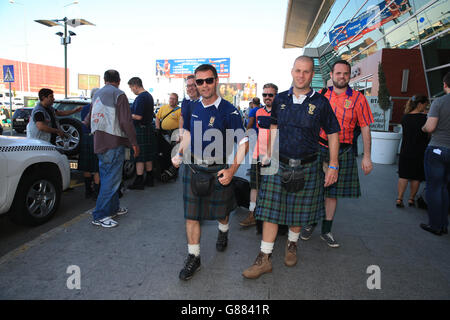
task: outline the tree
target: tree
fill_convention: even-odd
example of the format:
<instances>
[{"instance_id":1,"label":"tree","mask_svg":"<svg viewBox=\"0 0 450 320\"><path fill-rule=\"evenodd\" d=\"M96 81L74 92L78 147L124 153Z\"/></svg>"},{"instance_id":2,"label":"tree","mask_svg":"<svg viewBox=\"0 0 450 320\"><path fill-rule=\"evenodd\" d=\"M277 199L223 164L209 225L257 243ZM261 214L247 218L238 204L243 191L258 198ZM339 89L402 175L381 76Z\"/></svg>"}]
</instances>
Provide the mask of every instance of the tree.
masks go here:
<instances>
[{"instance_id":1,"label":"tree","mask_svg":"<svg viewBox=\"0 0 450 320\"><path fill-rule=\"evenodd\" d=\"M380 107L384 112L384 121L386 118L386 111L388 111L391 107L391 103L390 94L387 87L386 83L386 79L381 62L378 65L378 78L379 82L378 95L378 103ZM385 131L387 131L386 127L385 126Z\"/></svg>"}]
</instances>

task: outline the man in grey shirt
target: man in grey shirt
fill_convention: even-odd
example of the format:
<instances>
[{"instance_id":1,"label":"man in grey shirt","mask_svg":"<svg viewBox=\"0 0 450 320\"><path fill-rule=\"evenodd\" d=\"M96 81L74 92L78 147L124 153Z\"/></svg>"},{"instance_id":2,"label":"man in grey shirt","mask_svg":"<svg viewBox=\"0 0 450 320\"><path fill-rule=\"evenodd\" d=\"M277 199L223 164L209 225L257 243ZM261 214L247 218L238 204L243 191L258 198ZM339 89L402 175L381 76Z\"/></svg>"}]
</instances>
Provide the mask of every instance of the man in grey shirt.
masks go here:
<instances>
[{"instance_id":1,"label":"man in grey shirt","mask_svg":"<svg viewBox=\"0 0 450 320\"><path fill-rule=\"evenodd\" d=\"M127 208L119 208L119 196L118 191L122 178L122 168L124 160L125 146L132 146L135 156L139 156L139 148L137 144L136 135L132 120L130 107L125 93L118 88L120 84L120 74L115 70L107 70L104 75L105 86L97 91L92 98L92 106L90 112L84 121L94 135L94 151L97 155L99 159L100 189L95 208L93 212L93 219L92 224L108 228L114 227L119 224L111 218L117 215L122 215L127 213Z\"/></svg>"},{"instance_id":2,"label":"man in grey shirt","mask_svg":"<svg viewBox=\"0 0 450 320\"><path fill-rule=\"evenodd\" d=\"M450 71L443 77L443 86L445 95L435 100L432 104L429 112L427 121L422 129L425 132L433 134L431 140L425 152L424 164L426 181L427 185L426 190L426 196L428 207L429 223L420 225L422 229L436 235L448 234L448 218L449 198L448 185L450 181Z\"/></svg>"}]
</instances>

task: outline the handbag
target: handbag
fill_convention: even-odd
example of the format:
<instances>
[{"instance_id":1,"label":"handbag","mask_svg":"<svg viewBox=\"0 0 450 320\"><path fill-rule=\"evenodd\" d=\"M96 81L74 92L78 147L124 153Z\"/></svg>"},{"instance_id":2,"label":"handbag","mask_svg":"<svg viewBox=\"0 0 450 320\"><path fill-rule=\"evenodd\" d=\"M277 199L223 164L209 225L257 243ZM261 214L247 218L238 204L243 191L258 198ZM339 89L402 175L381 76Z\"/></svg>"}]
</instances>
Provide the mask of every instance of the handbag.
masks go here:
<instances>
[{"instance_id":1,"label":"handbag","mask_svg":"<svg viewBox=\"0 0 450 320\"><path fill-rule=\"evenodd\" d=\"M300 167L291 167L284 169L282 167L281 175L281 179L282 187L288 192L292 193L296 193L304 189L305 183L305 175L303 171Z\"/></svg>"},{"instance_id":2,"label":"handbag","mask_svg":"<svg viewBox=\"0 0 450 320\"><path fill-rule=\"evenodd\" d=\"M203 171L197 171L193 169L191 165L188 165L192 172L192 176L190 186L191 184L191 189L194 195L200 197L206 197L212 194L214 189L215 177L212 173L210 173Z\"/></svg>"}]
</instances>

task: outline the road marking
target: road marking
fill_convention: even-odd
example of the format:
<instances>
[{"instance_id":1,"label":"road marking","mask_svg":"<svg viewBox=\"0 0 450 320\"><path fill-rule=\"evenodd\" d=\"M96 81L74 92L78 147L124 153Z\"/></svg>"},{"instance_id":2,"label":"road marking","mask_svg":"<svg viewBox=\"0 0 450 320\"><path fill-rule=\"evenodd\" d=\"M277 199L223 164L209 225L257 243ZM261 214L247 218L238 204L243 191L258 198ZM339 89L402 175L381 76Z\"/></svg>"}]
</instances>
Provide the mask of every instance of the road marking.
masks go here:
<instances>
[{"instance_id":1,"label":"road marking","mask_svg":"<svg viewBox=\"0 0 450 320\"><path fill-rule=\"evenodd\" d=\"M28 242L0 257L0 265L1 265L10 261L34 247L43 243L51 238L57 234L63 231L76 223L89 216L91 216L92 209L90 209L85 212L77 216L71 220L42 234L36 238Z\"/></svg>"}]
</instances>

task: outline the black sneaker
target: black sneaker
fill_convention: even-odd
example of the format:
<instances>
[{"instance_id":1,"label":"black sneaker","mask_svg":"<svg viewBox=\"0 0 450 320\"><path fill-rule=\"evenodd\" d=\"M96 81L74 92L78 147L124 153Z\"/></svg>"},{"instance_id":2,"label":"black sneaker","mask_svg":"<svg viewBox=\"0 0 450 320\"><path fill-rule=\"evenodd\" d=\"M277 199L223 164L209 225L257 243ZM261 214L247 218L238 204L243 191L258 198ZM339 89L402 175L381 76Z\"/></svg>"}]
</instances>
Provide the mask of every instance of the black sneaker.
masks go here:
<instances>
[{"instance_id":1,"label":"black sneaker","mask_svg":"<svg viewBox=\"0 0 450 320\"><path fill-rule=\"evenodd\" d=\"M331 232L324 234L321 235L321 239L325 241L327 244L329 246L333 248L338 248L340 246L339 244L334 238Z\"/></svg>"},{"instance_id":2,"label":"black sneaker","mask_svg":"<svg viewBox=\"0 0 450 320\"><path fill-rule=\"evenodd\" d=\"M137 175L133 183L129 186L128 185L128 189L135 190L144 190L144 179L143 175Z\"/></svg>"},{"instance_id":3,"label":"black sneaker","mask_svg":"<svg viewBox=\"0 0 450 320\"><path fill-rule=\"evenodd\" d=\"M226 249L228 241L228 230L227 232L223 232L219 230L218 237L216 244L216 247L217 251L222 252Z\"/></svg>"},{"instance_id":4,"label":"black sneaker","mask_svg":"<svg viewBox=\"0 0 450 320\"><path fill-rule=\"evenodd\" d=\"M201 265L200 256L196 257L195 255L191 254L189 254L185 262L184 268L180 271L179 277L180 279L185 281L191 279L195 273L195 272L199 270Z\"/></svg>"},{"instance_id":5,"label":"black sneaker","mask_svg":"<svg viewBox=\"0 0 450 320\"><path fill-rule=\"evenodd\" d=\"M302 228L300 232L300 238L305 241L309 240L310 239L315 228L315 226L313 225L309 225L307 226Z\"/></svg>"}]
</instances>

